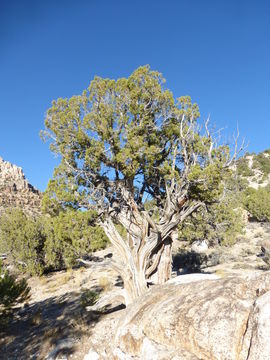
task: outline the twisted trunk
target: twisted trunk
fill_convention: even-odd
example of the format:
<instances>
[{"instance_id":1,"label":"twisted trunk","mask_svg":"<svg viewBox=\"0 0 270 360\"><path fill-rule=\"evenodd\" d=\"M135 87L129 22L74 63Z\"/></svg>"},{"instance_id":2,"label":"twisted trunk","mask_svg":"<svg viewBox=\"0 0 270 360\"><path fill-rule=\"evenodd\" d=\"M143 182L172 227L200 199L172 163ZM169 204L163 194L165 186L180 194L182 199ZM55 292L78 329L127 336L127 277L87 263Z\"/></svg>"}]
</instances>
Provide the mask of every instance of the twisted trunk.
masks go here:
<instances>
[{"instance_id":1,"label":"twisted trunk","mask_svg":"<svg viewBox=\"0 0 270 360\"><path fill-rule=\"evenodd\" d=\"M115 263L114 267L123 279L125 294L125 299L126 305L130 303L147 291L149 285L154 283L161 284L167 281L171 276L172 252L172 243L173 239L171 235L167 236L163 239L160 237L160 233L151 233L151 236L138 238L133 238L129 235L127 240L123 239L120 235L112 221L107 220L102 226L106 234L117 251L120 258L121 258L121 262Z\"/></svg>"},{"instance_id":2,"label":"twisted trunk","mask_svg":"<svg viewBox=\"0 0 270 360\"><path fill-rule=\"evenodd\" d=\"M146 292L149 286L155 284L162 284L171 278L172 264L172 243L178 237L177 228L178 224L182 221L193 211L201 205L197 203L182 212L176 213L167 220L162 219L159 223L155 223L151 217L145 212L139 213L136 209L132 212L118 212L117 218L127 231L127 237L125 240L118 232L112 219L108 218L101 224L106 234L115 248L121 260L118 264L113 265L123 279L125 292L125 303L129 304Z\"/></svg>"},{"instance_id":3,"label":"twisted trunk","mask_svg":"<svg viewBox=\"0 0 270 360\"><path fill-rule=\"evenodd\" d=\"M157 269L157 280L158 284L162 284L169 280L171 278L172 268L172 240L171 236L168 236L164 241L164 247L161 253L161 255L159 265Z\"/></svg>"}]
</instances>

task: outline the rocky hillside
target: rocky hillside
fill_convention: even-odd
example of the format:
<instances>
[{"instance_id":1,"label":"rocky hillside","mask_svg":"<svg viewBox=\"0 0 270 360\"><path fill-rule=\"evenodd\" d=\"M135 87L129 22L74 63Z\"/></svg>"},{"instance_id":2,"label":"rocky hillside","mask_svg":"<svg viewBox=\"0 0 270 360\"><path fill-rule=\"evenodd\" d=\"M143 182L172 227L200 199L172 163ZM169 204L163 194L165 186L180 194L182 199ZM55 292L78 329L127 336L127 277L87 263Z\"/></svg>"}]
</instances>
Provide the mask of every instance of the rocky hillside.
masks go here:
<instances>
[{"instance_id":1,"label":"rocky hillside","mask_svg":"<svg viewBox=\"0 0 270 360\"><path fill-rule=\"evenodd\" d=\"M33 214L39 213L40 207L41 198L41 194L39 190L35 189L27 180L23 172L22 168L12 164L10 162L3 160L0 156L0 214L4 211L9 208L22 208L26 213Z\"/></svg>"},{"instance_id":2,"label":"rocky hillside","mask_svg":"<svg viewBox=\"0 0 270 360\"><path fill-rule=\"evenodd\" d=\"M266 150L258 154L253 154L255 153L250 154L248 153L237 161L237 168L239 175L248 181L248 185L253 188L258 189L258 187L265 187L270 184L270 150Z\"/></svg>"}]
</instances>

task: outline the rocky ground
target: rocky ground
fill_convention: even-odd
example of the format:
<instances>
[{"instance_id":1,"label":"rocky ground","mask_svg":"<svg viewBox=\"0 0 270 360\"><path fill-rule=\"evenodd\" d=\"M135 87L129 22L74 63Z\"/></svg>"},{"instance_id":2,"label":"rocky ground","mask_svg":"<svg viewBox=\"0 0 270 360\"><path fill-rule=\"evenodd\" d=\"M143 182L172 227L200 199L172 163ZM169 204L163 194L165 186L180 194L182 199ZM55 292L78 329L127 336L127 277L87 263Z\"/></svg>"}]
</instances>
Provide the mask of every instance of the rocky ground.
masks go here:
<instances>
[{"instance_id":1,"label":"rocky ground","mask_svg":"<svg viewBox=\"0 0 270 360\"><path fill-rule=\"evenodd\" d=\"M99 359L110 359L109 346L114 339L117 323L125 310L120 297L122 283L120 278L110 267L110 256L112 249L108 249L95 253L95 256L86 267L82 266L70 271L65 271L54 273L38 278L30 278L29 283L31 290L31 299L23 308L16 310L14 318L1 325L0 344L1 348L0 359L38 359L98 359L96 353L100 355ZM244 276L252 274L263 274L268 268L262 258L257 256L261 251L261 244L270 238L270 224L249 223L245 233L232 248L206 249L200 253L195 253L187 246L183 247L181 242L175 245L174 276L195 272L215 274L220 278L228 278L235 275ZM98 306L91 307L85 290L90 290L99 294L101 300Z\"/></svg>"},{"instance_id":2,"label":"rocky ground","mask_svg":"<svg viewBox=\"0 0 270 360\"><path fill-rule=\"evenodd\" d=\"M31 289L31 300L15 313L14 319L6 324L2 324L0 336L0 359L23 359L43 359L58 346L65 345L65 350L59 352L57 359L83 359L84 355L88 352L94 330L99 321L108 323L114 319L114 307L121 312L118 306L122 303L107 302L107 307L97 311L87 311L88 298L85 294L86 289L100 293L100 297L119 290L122 284L117 275L109 266L109 259L104 257L110 253L110 248L104 251L97 252L89 267L82 266L77 269L52 273L40 278L32 277L27 281Z\"/></svg>"},{"instance_id":3,"label":"rocky ground","mask_svg":"<svg viewBox=\"0 0 270 360\"><path fill-rule=\"evenodd\" d=\"M249 222L245 228L245 233L238 238L233 246L211 248L194 251L192 251L192 247L180 242L175 246L174 269L180 274L184 274L194 272L217 273L221 276L246 273L244 274L252 273L255 271L263 271L268 268L266 264L262 259L261 255L261 246L269 241L269 248L270 246L270 223Z\"/></svg>"}]
</instances>

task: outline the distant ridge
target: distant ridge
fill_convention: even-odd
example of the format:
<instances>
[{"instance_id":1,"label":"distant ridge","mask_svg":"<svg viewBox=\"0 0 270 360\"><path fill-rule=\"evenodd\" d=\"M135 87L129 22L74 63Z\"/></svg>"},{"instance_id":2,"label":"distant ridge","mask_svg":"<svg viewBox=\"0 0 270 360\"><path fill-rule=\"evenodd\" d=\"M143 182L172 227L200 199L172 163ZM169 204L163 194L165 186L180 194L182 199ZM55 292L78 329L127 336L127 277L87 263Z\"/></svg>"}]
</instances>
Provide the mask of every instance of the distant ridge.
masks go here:
<instances>
[{"instance_id":1,"label":"distant ridge","mask_svg":"<svg viewBox=\"0 0 270 360\"><path fill-rule=\"evenodd\" d=\"M13 208L20 208L26 213L34 215L40 213L41 199L42 196L40 191L30 184L25 177L22 168L10 163L10 162L4 160L0 156L0 216L6 209Z\"/></svg>"}]
</instances>

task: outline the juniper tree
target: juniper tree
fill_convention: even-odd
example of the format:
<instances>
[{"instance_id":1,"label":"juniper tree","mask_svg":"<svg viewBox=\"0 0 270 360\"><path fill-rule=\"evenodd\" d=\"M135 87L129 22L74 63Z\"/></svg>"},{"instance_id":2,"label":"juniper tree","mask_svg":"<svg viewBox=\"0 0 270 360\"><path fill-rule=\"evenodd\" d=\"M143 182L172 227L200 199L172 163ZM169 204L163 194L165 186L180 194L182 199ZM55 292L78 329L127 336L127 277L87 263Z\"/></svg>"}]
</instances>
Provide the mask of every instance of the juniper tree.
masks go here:
<instances>
[{"instance_id":1,"label":"juniper tree","mask_svg":"<svg viewBox=\"0 0 270 360\"><path fill-rule=\"evenodd\" d=\"M152 282L163 283L171 277L172 242L177 233L178 225L205 203L212 203L222 192L222 178L231 161L229 147L220 145L213 139L208 128L208 121L202 126L198 107L187 95L175 100L172 93L165 86L165 80L159 72L153 71L147 66L136 69L129 77L116 80L95 77L88 88L79 95L66 99L61 98L53 102L46 115L44 137L51 140L50 148L61 157L61 163L57 169L47 191L54 205L59 203L64 207L94 209L99 213L99 223L119 254L121 261L114 265L123 278L127 303L144 293Z\"/></svg>"},{"instance_id":2,"label":"juniper tree","mask_svg":"<svg viewBox=\"0 0 270 360\"><path fill-rule=\"evenodd\" d=\"M0 260L0 322L1 320L1 315L9 312L13 306L23 302L30 299L30 289L27 284L27 282L24 278L19 280L14 277L16 276L11 275L3 269L4 268Z\"/></svg>"},{"instance_id":3,"label":"juniper tree","mask_svg":"<svg viewBox=\"0 0 270 360\"><path fill-rule=\"evenodd\" d=\"M7 253L9 260L24 272L34 275L41 275L44 271L61 269L71 267L78 264L77 259L96 250L106 247L108 240L102 229L95 225L96 213L92 211L77 212L72 210L62 211L57 212L53 205L47 213L55 216L41 216L34 218L25 214L19 209L8 210L1 215L0 220L0 251ZM43 198L44 212L47 208L46 193Z\"/></svg>"},{"instance_id":4,"label":"juniper tree","mask_svg":"<svg viewBox=\"0 0 270 360\"><path fill-rule=\"evenodd\" d=\"M45 264L44 255L44 245L46 237L44 230L44 226L40 218L29 217L20 209L8 209L1 215L0 222L0 251L7 252L10 261L14 262L17 267L33 275L40 275L43 273Z\"/></svg>"},{"instance_id":5,"label":"juniper tree","mask_svg":"<svg viewBox=\"0 0 270 360\"><path fill-rule=\"evenodd\" d=\"M46 217L44 222L45 228L46 239L44 246L46 266L50 269L56 269L69 268L78 264L78 258L84 257L86 254L90 254L96 250L105 248L108 240L104 232L100 227L96 226L94 222L97 215L90 211L86 211L82 212L69 210L61 212L56 216Z\"/></svg>"}]
</instances>

